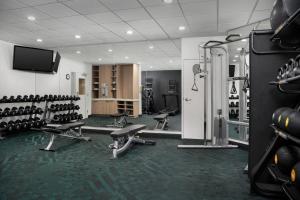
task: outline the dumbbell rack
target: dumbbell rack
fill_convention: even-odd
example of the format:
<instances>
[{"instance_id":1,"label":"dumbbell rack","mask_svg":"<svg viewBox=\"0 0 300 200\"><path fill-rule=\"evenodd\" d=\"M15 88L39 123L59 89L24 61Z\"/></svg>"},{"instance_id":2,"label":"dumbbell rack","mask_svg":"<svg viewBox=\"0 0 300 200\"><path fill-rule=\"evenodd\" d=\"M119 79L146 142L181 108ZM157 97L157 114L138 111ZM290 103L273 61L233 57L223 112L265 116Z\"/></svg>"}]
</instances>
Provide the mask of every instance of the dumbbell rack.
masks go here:
<instances>
[{"instance_id":1,"label":"dumbbell rack","mask_svg":"<svg viewBox=\"0 0 300 200\"><path fill-rule=\"evenodd\" d=\"M72 111L74 114L76 109L68 110L70 109L66 110L56 111L51 110L49 103L58 102L62 102L71 101L68 103L76 105L75 104L76 100L55 100L53 101L47 101L46 103L44 117L48 123L58 123L58 121L55 121L55 120L51 118L51 114L56 113L60 113L68 111L67 115L68 114L71 114ZM80 110L79 108L78 110Z\"/></svg>"},{"instance_id":2,"label":"dumbbell rack","mask_svg":"<svg viewBox=\"0 0 300 200\"><path fill-rule=\"evenodd\" d=\"M230 105L232 101L234 103L239 102L239 95L233 95L231 94L234 98L229 97L229 114L230 118L237 119L238 119L238 114L236 117L231 115L231 112L232 110L235 111L235 114L238 109L239 111L239 106L232 106Z\"/></svg>"},{"instance_id":3,"label":"dumbbell rack","mask_svg":"<svg viewBox=\"0 0 300 200\"><path fill-rule=\"evenodd\" d=\"M277 76L277 69L273 66L283 66L289 58L297 56L300 52L292 49L285 49L275 45L270 41L270 37L274 34L270 31L253 31L250 36L250 60L251 86L250 84L251 98L250 123L249 176L251 184L251 190L259 193L263 195L279 197L282 199L296 200L300 199L300 192L290 182L289 178L280 172L278 168L273 165L271 161L278 149L284 145L291 145L300 146L300 140L288 133L272 125L272 115L275 110L280 107L289 107L299 102L300 92L295 91L295 87L291 87L295 83L299 84L299 77L290 78L285 80L275 81L269 82ZM270 84L276 86L280 93L273 87L270 87Z\"/></svg>"},{"instance_id":4,"label":"dumbbell rack","mask_svg":"<svg viewBox=\"0 0 300 200\"><path fill-rule=\"evenodd\" d=\"M2 102L0 103L1 105L6 104L19 103L19 104L23 103L24 104L31 103L31 108L35 106L36 106L37 103L40 103L44 101L35 101L34 99L30 101L18 101ZM4 121L1 119L9 118L25 116L28 116L28 119L32 118L33 116L35 117L41 114L35 114L31 113L29 114L25 113L27 114L10 115L6 116L1 116L0 122ZM0 128L0 140L1 140L5 139L4 135L6 134L5 129L6 128Z\"/></svg>"}]
</instances>

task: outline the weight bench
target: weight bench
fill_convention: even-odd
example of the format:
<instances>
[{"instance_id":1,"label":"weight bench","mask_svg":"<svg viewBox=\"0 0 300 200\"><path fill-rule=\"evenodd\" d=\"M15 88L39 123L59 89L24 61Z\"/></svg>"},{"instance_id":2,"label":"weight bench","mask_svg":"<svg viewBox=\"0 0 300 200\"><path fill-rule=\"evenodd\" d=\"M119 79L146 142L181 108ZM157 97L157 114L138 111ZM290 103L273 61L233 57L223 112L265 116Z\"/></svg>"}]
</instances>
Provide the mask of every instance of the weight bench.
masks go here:
<instances>
[{"instance_id":1,"label":"weight bench","mask_svg":"<svg viewBox=\"0 0 300 200\"><path fill-rule=\"evenodd\" d=\"M157 121L155 128L156 129L166 130L168 126L168 114L162 114L155 116L153 119Z\"/></svg>"},{"instance_id":2,"label":"weight bench","mask_svg":"<svg viewBox=\"0 0 300 200\"><path fill-rule=\"evenodd\" d=\"M114 123L111 125L107 125L105 126L109 127L124 128L128 123L127 119L128 115L128 112L122 112L124 113L119 113L113 114L110 116L114 118Z\"/></svg>"},{"instance_id":3,"label":"weight bench","mask_svg":"<svg viewBox=\"0 0 300 200\"><path fill-rule=\"evenodd\" d=\"M113 143L109 145L109 149L110 147L113 151L113 158L117 158L119 154L129 149L132 144L142 144L153 145L156 143L155 142L150 140L146 140L140 139L137 135L138 132L146 128L146 125L132 125L130 126L129 126L120 130L115 131L110 134L113 139Z\"/></svg>"},{"instance_id":4,"label":"weight bench","mask_svg":"<svg viewBox=\"0 0 300 200\"><path fill-rule=\"evenodd\" d=\"M64 124L64 125L53 128L45 128L39 129L46 133L50 133L51 135L50 140L46 148L39 149L41 150L50 151L55 151L51 149L51 148L54 142L57 137L66 137L72 139L82 140L87 141L91 141L90 137L84 137L82 134L81 127L86 123L82 122L76 122L72 123ZM75 131L76 127L78 130L78 132Z\"/></svg>"}]
</instances>

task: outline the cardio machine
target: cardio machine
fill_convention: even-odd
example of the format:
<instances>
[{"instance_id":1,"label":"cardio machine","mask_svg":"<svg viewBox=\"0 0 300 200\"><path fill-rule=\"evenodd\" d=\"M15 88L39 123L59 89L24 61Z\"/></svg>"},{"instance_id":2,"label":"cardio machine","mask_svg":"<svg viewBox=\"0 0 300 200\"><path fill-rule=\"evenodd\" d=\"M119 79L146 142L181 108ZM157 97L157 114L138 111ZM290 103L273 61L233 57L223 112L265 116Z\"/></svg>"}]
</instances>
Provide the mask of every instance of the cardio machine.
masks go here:
<instances>
[{"instance_id":1,"label":"cardio machine","mask_svg":"<svg viewBox=\"0 0 300 200\"><path fill-rule=\"evenodd\" d=\"M177 81L175 80L169 80L169 84L168 93L162 95L164 102L164 109L160 110L159 113L162 114L168 114L169 116L173 116L179 113L179 94L177 92ZM175 98L176 100L176 106L168 106L167 103L167 98Z\"/></svg>"}]
</instances>

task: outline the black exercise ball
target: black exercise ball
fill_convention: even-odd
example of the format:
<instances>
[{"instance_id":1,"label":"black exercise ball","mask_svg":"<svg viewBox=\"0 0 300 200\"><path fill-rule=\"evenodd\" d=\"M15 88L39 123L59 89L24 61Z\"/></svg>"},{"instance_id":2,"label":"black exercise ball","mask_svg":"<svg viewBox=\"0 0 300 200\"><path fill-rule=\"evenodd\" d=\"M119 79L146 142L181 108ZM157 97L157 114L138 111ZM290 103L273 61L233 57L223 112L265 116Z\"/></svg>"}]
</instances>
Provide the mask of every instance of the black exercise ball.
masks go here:
<instances>
[{"instance_id":1,"label":"black exercise ball","mask_svg":"<svg viewBox=\"0 0 300 200\"><path fill-rule=\"evenodd\" d=\"M293 185L294 185L298 188L300 188L300 162L298 162L292 169L290 175L291 181Z\"/></svg>"},{"instance_id":2,"label":"black exercise ball","mask_svg":"<svg viewBox=\"0 0 300 200\"><path fill-rule=\"evenodd\" d=\"M292 109L288 107L282 107L277 109L276 109L273 114L272 117L272 121L276 126L278 123L278 119L281 113L286 110L288 109Z\"/></svg>"},{"instance_id":3,"label":"black exercise ball","mask_svg":"<svg viewBox=\"0 0 300 200\"><path fill-rule=\"evenodd\" d=\"M273 32L274 31L289 17L284 9L283 2L283 0L276 0L274 3L272 13L271 11L270 21Z\"/></svg>"},{"instance_id":4,"label":"black exercise ball","mask_svg":"<svg viewBox=\"0 0 300 200\"><path fill-rule=\"evenodd\" d=\"M274 163L279 169L282 173L289 175L294 165L299 161L300 155L300 150L298 147L292 146L284 146L280 148L279 148L276 153L274 157Z\"/></svg>"},{"instance_id":5,"label":"black exercise ball","mask_svg":"<svg viewBox=\"0 0 300 200\"><path fill-rule=\"evenodd\" d=\"M283 0L283 7L288 16L292 16L300 7L300 1L298 0ZM296 19L296 22L299 24L300 21Z\"/></svg>"},{"instance_id":6,"label":"black exercise ball","mask_svg":"<svg viewBox=\"0 0 300 200\"><path fill-rule=\"evenodd\" d=\"M274 121L275 125L279 128L285 130L285 124L286 118L290 113L294 111L295 110L291 108L287 108L283 110L279 115L277 119L277 120Z\"/></svg>"},{"instance_id":7,"label":"black exercise ball","mask_svg":"<svg viewBox=\"0 0 300 200\"><path fill-rule=\"evenodd\" d=\"M294 111L290 113L285 120L285 128L287 132L295 136L299 136L300 138L300 113L298 111Z\"/></svg>"}]
</instances>

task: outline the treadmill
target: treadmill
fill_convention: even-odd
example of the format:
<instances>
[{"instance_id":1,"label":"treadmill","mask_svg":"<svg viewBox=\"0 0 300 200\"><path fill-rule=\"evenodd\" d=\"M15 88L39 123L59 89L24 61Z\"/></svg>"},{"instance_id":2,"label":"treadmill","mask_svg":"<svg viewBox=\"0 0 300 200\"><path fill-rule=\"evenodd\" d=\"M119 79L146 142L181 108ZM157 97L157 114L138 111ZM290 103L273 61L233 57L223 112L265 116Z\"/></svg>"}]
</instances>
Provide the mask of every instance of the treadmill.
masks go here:
<instances>
[{"instance_id":1,"label":"treadmill","mask_svg":"<svg viewBox=\"0 0 300 200\"><path fill-rule=\"evenodd\" d=\"M177 92L177 81L175 80L169 80L169 84L168 93L166 94L162 94L162 96L164 100L164 109L158 112L161 114L168 114L169 116L173 116L178 114L179 112L179 94ZM169 98L176 98L176 106L168 106L167 103L167 99Z\"/></svg>"}]
</instances>

